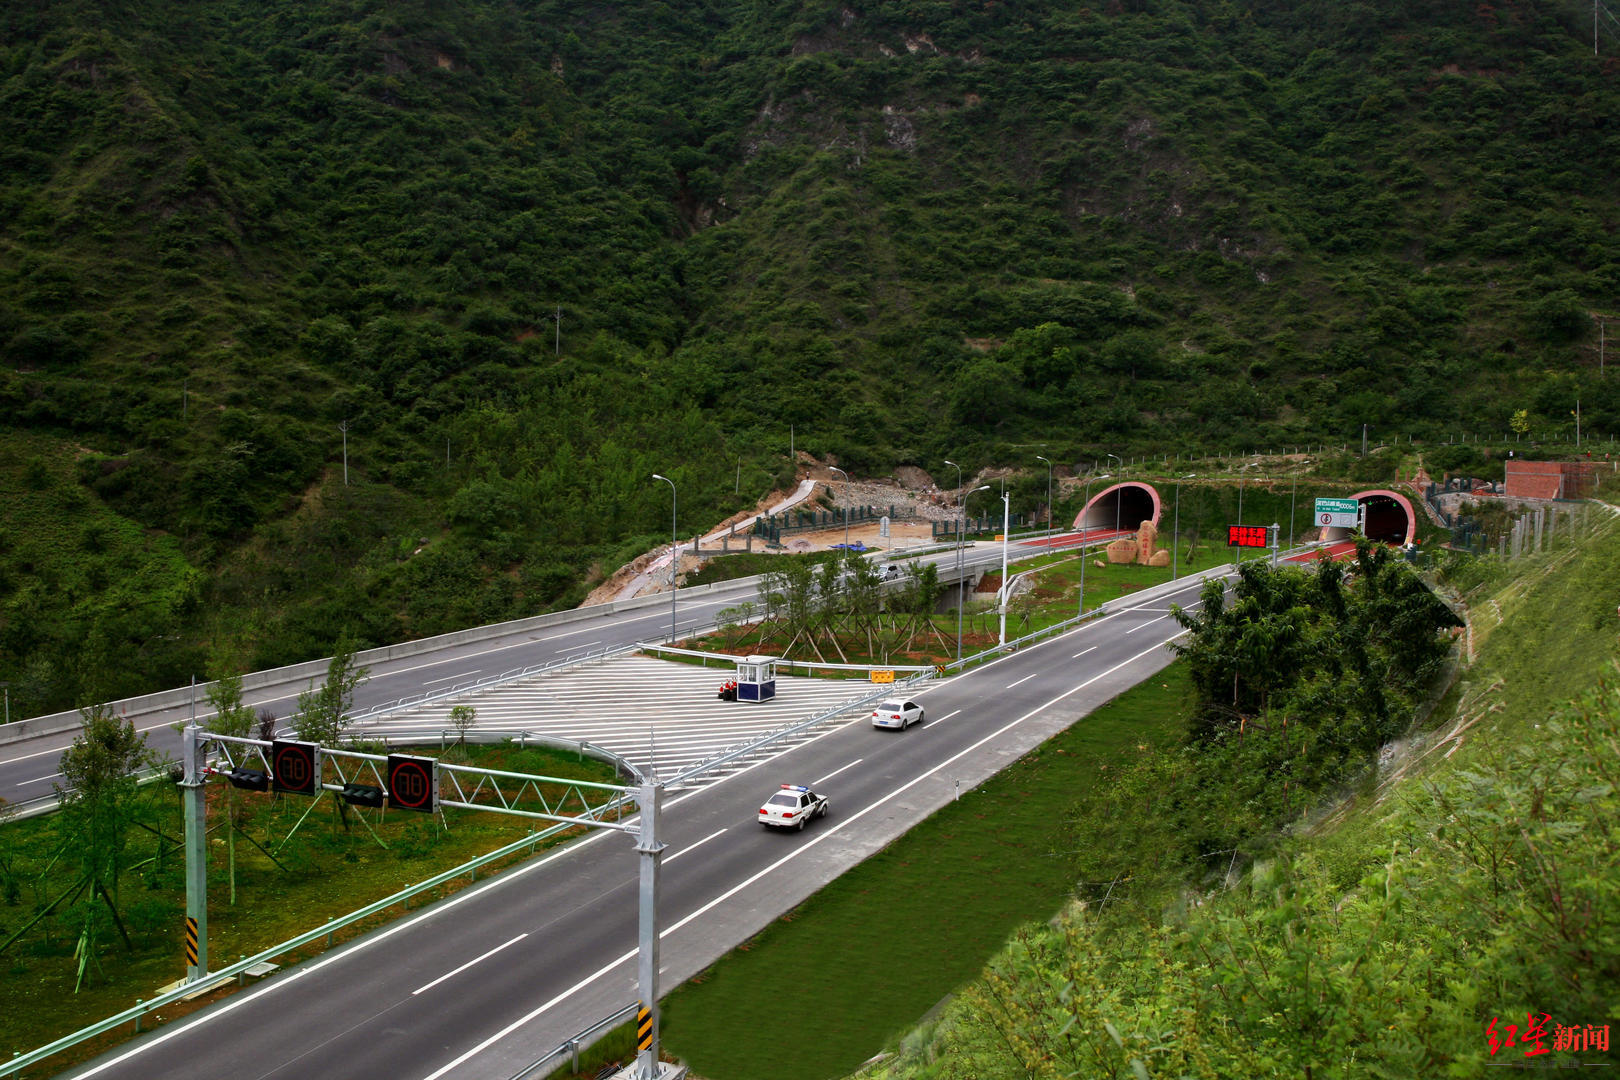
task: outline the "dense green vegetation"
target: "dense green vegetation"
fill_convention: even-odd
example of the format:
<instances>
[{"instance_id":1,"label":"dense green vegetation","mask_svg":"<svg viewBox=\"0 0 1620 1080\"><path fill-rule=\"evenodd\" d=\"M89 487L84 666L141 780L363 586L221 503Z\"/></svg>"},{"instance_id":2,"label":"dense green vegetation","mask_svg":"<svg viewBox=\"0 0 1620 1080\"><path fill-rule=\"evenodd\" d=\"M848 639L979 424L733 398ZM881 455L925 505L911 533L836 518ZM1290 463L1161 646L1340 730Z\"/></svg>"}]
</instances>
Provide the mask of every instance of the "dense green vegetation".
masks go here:
<instances>
[{"instance_id":1,"label":"dense green vegetation","mask_svg":"<svg viewBox=\"0 0 1620 1080\"><path fill-rule=\"evenodd\" d=\"M1326 818L1309 797L1284 807L1279 779L1320 794L1333 777L1311 783L1273 757L1236 755L1196 724L1212 695L1200 688L1191 745L1144 749L1107 783L1083 792L1072 813L1067 848L1076 852L1077 901L1050 924L1025 927L935 1021L900 1041L901 1054L866 1074L884 1080L1014 1076L1478 1076L1488 1063L1613 1064L1616 1046L1559 1046L1559 1029L1613 1026L1620 966L1614 869L1615 759L1620 730L1611 582L1620 529L1606 521L1594 537L1510 567L1461 559L1447 573L1469 606L1487 616L1473 625L1479 656L1418 738L1397 744ZM1295 756L1333 764L1326 723L1296 713ZM1538 1018L1544 1038L1506 1048L1509 1024L1522 1033ZM1276 739L1276 724L1247 733L1253 744ZM1353 780L1355 760L1339 759L1339 780ZM1296 826L1279 834L1270 825L1286 817Z\"/></svg>"},{"instance_id":2,"label":"dense green vegetation","mask_svg":"<svg viewBox=\"0 0 1620 1080\"><path fill-rule=\"evenodd\" d=\"M1620 428L1620 396L1597 374L1592 315L1615 295L1615 69L1591 50L1580 5L1553 0L1506 3L1124 0L1088 7L1042 3L702 4L400 3L381 12L343 0L273 10L235 0L23 0L0 11L0 669L22 713L182 682L206 669L209 639L232 638L250 668L327 654L345 630L362 646L577 602L589 582L666 535L668 494L652 471L677 481L683 531L721 518L789 478L788 439L854 469L1027 461L1031 442L1062 463L1103 455L1356 437L1362 425L1438 441L1447 430L1502 431L1524 409L1532 438L1562 434L1578 396L1588 432Z\"/></svg>"}]
</instances>

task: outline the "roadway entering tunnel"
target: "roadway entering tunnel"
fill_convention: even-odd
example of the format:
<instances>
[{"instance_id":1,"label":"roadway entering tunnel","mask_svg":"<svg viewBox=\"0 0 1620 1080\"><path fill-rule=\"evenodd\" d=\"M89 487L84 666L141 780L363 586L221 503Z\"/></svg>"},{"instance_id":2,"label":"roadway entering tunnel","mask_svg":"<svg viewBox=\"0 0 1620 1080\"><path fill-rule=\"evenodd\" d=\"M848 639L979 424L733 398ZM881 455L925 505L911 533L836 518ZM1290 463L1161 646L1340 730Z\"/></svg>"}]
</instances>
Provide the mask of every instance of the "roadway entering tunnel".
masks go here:
<instances>
[{"instance_id":1,"label":"roadway entering tunnel","mask_svg":"<svg viewBox=\"0 0 1620 1080\"><path fill-rule=\"evenodd\" d=\"M1112 529L1133 532L1145 521L1159 522L1161 507L1160 495L1151 485L1135 482L1125 482L1104 490L1095 495L1076 517L1074 524L1075 530Z\"/></svg>"},{"instance_id":2,"label":"roadway entering tunnel","mask_svg":"<svg viewBox=\"0 0 1620 1080\"><path fill-rule=\"evenodd\" d=\"M1411 543L1415 537L1416 520L1412 505L1404 495L1390 490L1379 489L1360 492L1353 496L1363 508L1366 534L1369 539L1389 544L1402 545ZM1353 532L1350 528L1322 528L1322 539L1328 541L1349 539Z\"/></svg>"}]
</instances>

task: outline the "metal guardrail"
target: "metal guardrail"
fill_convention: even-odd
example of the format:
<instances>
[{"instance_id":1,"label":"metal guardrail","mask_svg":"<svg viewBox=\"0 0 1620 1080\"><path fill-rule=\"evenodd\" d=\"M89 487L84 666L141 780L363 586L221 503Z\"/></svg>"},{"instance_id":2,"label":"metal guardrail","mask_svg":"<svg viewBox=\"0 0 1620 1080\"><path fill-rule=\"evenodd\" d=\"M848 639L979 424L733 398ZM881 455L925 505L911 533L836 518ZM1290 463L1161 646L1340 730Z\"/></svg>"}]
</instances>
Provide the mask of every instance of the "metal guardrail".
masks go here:
<instances>
[{"instance_id":1,"label":"metal guardrail","mask_svg":"<svg viewBox=\"0 0 1620 1080\"><path fill-rule=\"evenodd\" d=\"M559 823L399 891L359 909L208 974L203 978L144 1001L138 1001L135 1006L29 1052L0 1062L0 1077L11 1076L62 1051L128 1023L138 1024L146 1014L202 992L214 989L254 967L322 938L337 931L466 874L476 875L477 869L517 853L574 826ZM602 812L636 802L635 795L628 792L602 806Z\"/></svg>"},{"instance_id":2,"label":"metal guardrail","mask_svg":"<svg viewBox=\"0 0 1620 1080\"><path fill-rule=\"evenodd\" d=\"M590 1039L599 1032L635 1016L639 1007L639 1002L629 1005L575 1034L546 1055L534 1061L512 1076L509 1080L528 1080L539 1071L552 1067L565 1058L571 1058L571 1069L577 1074L580 1070L580 1050L589 1044Z\"/></svg>"},{"instance_id":3,"label":"metal guardrail","mask_svg":"<svg viewBox=\"0 0 1620 1080\"><path fill-rule=\"evenodd\" d=\"M1103 602L1088 612L1042 628L969 656L942 665L946 671L961 670L984 660L1010 652L1046 637L1058 635L1082 623L1123 608L1138 606L1134 601L1151 602L1153 597L1139 593ZM1195 580L1208 580L1211 576L1223 575L1233 570L1233 564L1220 564L1206 570L1176 578L1143 592L1150 593L1154 590ZM1308 550L1315 545L1304 545L1302 550ZM1134 602L1128 604L1120 602L1128 599Z\"/></svg>"},{"instance_id":4,"label":"metal guardrail","mask_svg":"<svg viewBox=\"0 0 1620 1080\"><path fill-rule=\"evenodd\" d=\"M857 671L883 670L920 672L933 669L933 665L899 665L883 663L856 664L782 659L778 658L773 661L778 668L787 667L791 668ZM730 661L742 660L746 658L733 654L683 649L657 643L644 643L640 649L676 655Z\"/></svg>"},{"instance_id":5,"label":"metal guardrail","mask_svg":"<svg viewBox=\"0 0 1620 1080\"><path fill-rule=\"evenodd\" d=\"M485 690L508 683L589 662L598 662L619 654L635 651L640 645L630 644L606 647L567 656L544 663L509 670L503 673L429 692L405 696L370 708L349 717L350 723L359 723L466 694Z\"/></svg>"}]
</instances>

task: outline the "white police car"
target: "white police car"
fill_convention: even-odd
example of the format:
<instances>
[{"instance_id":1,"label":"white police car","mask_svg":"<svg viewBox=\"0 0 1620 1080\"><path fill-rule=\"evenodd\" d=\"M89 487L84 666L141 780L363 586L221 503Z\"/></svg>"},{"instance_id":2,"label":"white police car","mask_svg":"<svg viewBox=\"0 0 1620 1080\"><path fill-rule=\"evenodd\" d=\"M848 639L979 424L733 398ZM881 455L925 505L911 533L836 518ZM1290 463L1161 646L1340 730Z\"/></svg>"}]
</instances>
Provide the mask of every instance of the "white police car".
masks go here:
<instances>
[{"instance_id":1,"label":"white police car","mask_svg":"<svg viewBox=\"0 0 1620 1080\"><path fill-rule=\"evenodd\" d=\"M802 785L783 784L778 792L772 795L759 810L758 819L762 826L771 827L803 829L811 818L826 815L829 800Z\"/></svg>"}]
</instances>

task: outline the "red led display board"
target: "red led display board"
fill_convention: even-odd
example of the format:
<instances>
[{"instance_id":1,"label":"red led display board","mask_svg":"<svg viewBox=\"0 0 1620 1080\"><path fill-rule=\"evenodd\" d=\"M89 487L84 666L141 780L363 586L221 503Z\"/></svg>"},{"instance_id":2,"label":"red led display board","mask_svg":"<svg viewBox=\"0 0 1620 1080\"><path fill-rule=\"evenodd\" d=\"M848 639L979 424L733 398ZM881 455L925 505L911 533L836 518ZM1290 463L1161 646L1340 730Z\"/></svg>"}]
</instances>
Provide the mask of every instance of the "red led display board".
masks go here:
<instances>
[{"instance_id":1,"label":"red led display board","mask_svg":"<svg viewBox=\"0 0 1620 1080\"><path fill-rule=\"evenodd\" d=\"M1264 526L1228 526L1228 547L1239 547L1265 548L1269 546L1268 527Z\"/></svg>"}]
</instances>

